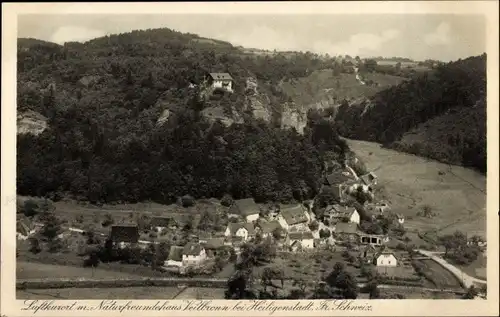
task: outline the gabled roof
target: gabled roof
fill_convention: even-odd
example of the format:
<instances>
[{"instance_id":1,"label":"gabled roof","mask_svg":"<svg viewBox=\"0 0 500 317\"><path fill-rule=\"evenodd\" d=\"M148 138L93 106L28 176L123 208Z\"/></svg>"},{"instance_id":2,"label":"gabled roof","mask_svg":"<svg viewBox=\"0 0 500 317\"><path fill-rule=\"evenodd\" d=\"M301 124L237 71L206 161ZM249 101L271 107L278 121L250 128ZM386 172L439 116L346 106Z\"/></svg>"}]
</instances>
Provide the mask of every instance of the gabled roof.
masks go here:
<instances>
[{"instance_id":1,"label":"gabled roof","mask_svg":"<svg viewBox=\"0 0 500 317\"><path fill-rule=\"evenodd\" d=\"M169 253L168 260L175 261L182 261L182 256L184 247L178 246L171 246Z\"/></svg>"},{"instance_id":2,"label":"gabled roof","mask_svg":"<svg viewBox=\"0 0 500 317\"><path fill-rule=\"evenodd\" d=\"M182 254L185 255L191 255L195 256L200 255L201 252L204 248L198 243L194 243L190 242L184 246Z\"/></svg>"},{"instance_id":3,"label":"gabled roof","mask_svg":"<svg viewBox=\"0 0 500 317\"><path fill-rule=\"evenodd\" d=\"M290 240L299 240L314 239L312 232L308 231L300 231L298 232L293 232L289 233L289 236Z\"/></svg>"},{"instance_id":4,"label":"gabled roof","mask_svg":"<svg viewBox=\"0 0 500 317\"><path fill-rule=\"evenodd\" d=\"M30 232L30 228L28 224L25 222L21 220L18 220L16 224L16 231L24 236L28 236Z\"/></svg>"},{"instance_id":5,"label":"gabled roof","mask_svg":"<svg viewBox=\"0 0 500 317\"><path fill-rule=\"evenodd\" d=\"M340 171L336 171L326 176L326 180L327 184L331 186L344 183L352 179L352 177L346 175L342 172Z\"/></svg>"},{"instance_id":6,"label":"gabled roof","mask_svg":"<svg viewBox=\"0 0 500 317\"><path fill-rule=\"evenodd\" d=\"M357 224L355 223L348 223L340 222L336 224L335 228L335 232L338 233L349 233L354 234L352 233L357 233Z\"/></svg>"},{"instance_id":7,"label":"gabled roof","mask_svg":"<svg viewBox=\"0 0 500 317\"><path fill-rule=\"evenodd\" d=\"M371 184L377 177L374 173L371 172L361 176L360 175L360 179L367 185Z\"/></svg>"},{"instance_id":8,"label":"gabled roof","mask_svg":"<svg viewBox=\"0 0 500 317\"><path fill-rule=\"evenodd\" d=\"M274 221L265 222L261 222L256 225L260 228L260 229L262 233L266 234L267 233L271 233L278 228L282 228L281 223L280 225L279 221L273 220Z\"/></svg>"},{"instance_id":9,"label":"gabled roof","mask_svg":"<svg viewBox=\"0 0 500 317\"><path fill-rule=\"evenodd\" d=\"M306 212L304 207L300 204L297 204L293 205L280 205L280 212L282 216L288 225L293 225L301 223L304 223L308 221L308 219L305 213Z\"/></svg>"},{"instance_id":10,"label":"gabled roof","mask_svg":"<svg viewBox=\"0 0 500 317\"><path fill-rule=\"evenodd\" d=\"M232 214L238 214L244 216L259 214L260 212L258 205L255 202L253 198L248 198L244 199L236 200L230 208L229 212L227 213Z\"/></svg>"},{"instance_id":11,"label":"gabled roof","mask_svg":"<svg viewBox=\"0 0 500 317\"><path fill-rule=\"evenodd\" d=\"M228 223L228 227L230 231L231 235L235 235L238 230L242 228L246 229L247 230L249 235L251 235L255 234L255 232L253 224L244 222L246 223Z\"/></svg>"},{"instance_id":12,"label":"gabled roof","mask_svg":"<svg viewBox=\"0 0 500 317\"><path fill-rule=\"evenodd\" d=\"M113 225L111 228L111 238L113 242L118 242L137 243L139 239L139 234L138 225L129 224L127 225Z\"/></svg>"},{"instance_id":13,"label":"gabled roof","mask_svg":"<svg viewBox=\"0 0 500 317\"><path fill-rule=\"evenodd\" d=\"M211 79L218 80L233 80L233 79L229 73L209 73L209 76L213 78Z\"/></svg>"},{"instance_id":14,"label":"gabled roof","mask_svg":"<svg viewBox=\"0 0 500 317\"><path fill-rule=\"evenodd\" d=\"M357 210L353 207L348 207L346 206L344 207L337 204L328 206L327 207L325 211L325 214L327 214L331 217L336 218L350 218Z\"/></svg>"},{"instance_id":15,"label":"gabled roof","mask_svg":"<svg viewBox=\"0 0 500 317\"><path fill-rule=\"evenodd\" d=\"M208 249L216 249L224 247L224 238L214 238L207 240L207 241L204 245L205 248Z\"/></svg>"}]
</instances>

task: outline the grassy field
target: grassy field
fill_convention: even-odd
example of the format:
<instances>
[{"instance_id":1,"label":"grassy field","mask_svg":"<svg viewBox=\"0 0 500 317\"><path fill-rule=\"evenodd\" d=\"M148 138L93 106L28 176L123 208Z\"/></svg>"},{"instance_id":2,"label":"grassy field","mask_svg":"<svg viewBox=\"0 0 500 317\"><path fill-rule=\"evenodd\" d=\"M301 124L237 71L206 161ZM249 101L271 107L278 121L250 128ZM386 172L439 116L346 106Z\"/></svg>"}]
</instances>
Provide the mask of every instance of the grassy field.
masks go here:
<instances>
[{"instance_id":1,"label":"grassy field","mask_svg":"<svg viewBox=\"0 0 500 317\"><path fill-rule=\"evenodd\" d=\"M468 265L457 265L460 269L470 276L485 280L486 280L487 276L486 266L487 264L487 258L486 258L483 254L479 255L477 259L470 264Z\"/></svg>"},{"instance_id":2,"label":"grassy field","mask_svg":"<svg viewBox=\"0 0 500 317\"><path fill-rule=\"evenodd\" d=\"M78 288L56 289L16 290L16 298L20 299L74 299L84 300L101 299L172 299L182 290L176 287L131 287L127 288ZM190 297L194 299L196 297Z\"/></svg>"},{"instance_id":3,"label":"grassy field","mask_svg":"<svg viewBox=\"0 0 500 317\"><path fill-rule=\"evenodd\" d=\"M49 277L54 278L76 278L80 277L85 278L90 278L92 277L100 279L112 279L116 278L141 277L138 275L133 275L129 273L98 269L90 269L81 267L57 265L45 264L28 262L18 261L16 264L16 277L19 279L30 279L45 278Z\"/></svg>"},{"instance_id":4,"label":"grassy field","mask_svg":"<svg viewBox=\"0 0 500 317\"><path fill-rule=\"evenodd\" d=\"M189 287L175 297L176 300L191 299L224 299L224 295L225 289L219 288L205 288L193 287Z\"/></svg>"},{"instance_id":5,"label":"grassy field","mask_svg":"<svg viewBox=\"0 0 500 317\"><path fill-rule=\"evenodd\" d=\"M419 260L417 261L424 265L423 270L426 275L428 275L430 280L439 288L462 288L457 278L450 272L434 261L429 259L430 260Z\"/></svg>"},{"instance_id":6,"label":"grassy field","mask_svg":"<svg viewBox=\"0 0 500 317\"><path fill-rule=\"evenodd\" d=\"M486 238L486 223L486 177L472 170L461 167L448 165L412 155L382 148L379 144L371 142L348 140L349 146L366 165L369 170L375 171L381 185L385 187L384 191L393 209L406 216L405 227L411 231L418 231L439 230L439 234L450 233L456 230L466 232L470 235L478 234ZM417 213L427 204L436 215L431 218L417 217Z\"/></svg>"}]
</instances>

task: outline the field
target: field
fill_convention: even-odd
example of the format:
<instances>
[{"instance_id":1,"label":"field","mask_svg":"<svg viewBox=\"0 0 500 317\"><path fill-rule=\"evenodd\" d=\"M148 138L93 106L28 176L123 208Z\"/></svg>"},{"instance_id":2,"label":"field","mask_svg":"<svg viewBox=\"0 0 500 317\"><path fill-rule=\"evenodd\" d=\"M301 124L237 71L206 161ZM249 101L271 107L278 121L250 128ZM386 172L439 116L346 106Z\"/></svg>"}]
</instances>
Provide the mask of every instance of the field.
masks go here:
<instances>
[{"instance_id":1,"label":"field","mask_svg":"<svg viewBox=\"0 0 500 317\"><path fill-rule=\"evenodd\" d=\"M55 289L16 290L16 299L79 299L83 300L100 299L172 299L182 290L176 287L131 287L127 288L77 288ZM190 297L194 299L196 297Z\"/></svg>"},{"instance_id":2,"label":"field","mask_svg":"<svg viewBox=\"0 0 500 317\"><path fill-rule=\"evenodd\" d=\"M468 265L457 265L458 269L459 268L467 274L473 277L480 279L486 280L487 276L486 266L487 264L487 258L482 254L480 255L479 255L477 259Z\"/></svg>"},{"instance_id":3,"label":"field","mask_svg":"<svg viewBox=\"0 0 500 317\"><path fill-rule=\"evenodd\" d=\"M384 187L385 194L392 208L406 217L405 226L410 231L421 231L438 230L439 234L450 233L459 230L472 235L476 234L486 237L486 188L486 177L472 170L457 166L452 166L412 155L383 148L378 143L352 140L347 140L351 148L366 165L369 170L374 171L378 177L380 185ZM427 204L436 215L431 218L426 218L416 215Z\"/></svg>"},{"instance_id":4,"label":"field","mask_svg":"<svg viewBox=\"0 0 500 317\"><path fill-rule=\"evenodd\" d=\"M133 275L128 273L98 269L94 269L94 270L81 267L57 265L36 263L18 261L16 264L16 277L19 279L29 279L48 278L46 277L55 278L90 278L92 277L100 279L106 279L140 277L139 275Z\"/></svg>"},{"instance_id":5,"label":"field","mask_svg":"<svg viewBox=\"0 0 500 317\"><path fill-rule=\"evenodd\" d=\"M180 293L175 297L176 300L191 299L224 299L224 295L225 289L219 288L209 288L193 287L189 287Z\"/></svg>"},{"instance_id":6,"label":"field","mask_svg":"<svg viewBox=\"0 0 500 317\"><path fill-rule=\"evenodd\" d=\"M441 288L461 288L461 285L456 277L450 272L434 261L429 259L430 260L419 260L417 261L424 265L423 270L424 272L435 285L436 287Z\"/></svg>"}]
</instances>

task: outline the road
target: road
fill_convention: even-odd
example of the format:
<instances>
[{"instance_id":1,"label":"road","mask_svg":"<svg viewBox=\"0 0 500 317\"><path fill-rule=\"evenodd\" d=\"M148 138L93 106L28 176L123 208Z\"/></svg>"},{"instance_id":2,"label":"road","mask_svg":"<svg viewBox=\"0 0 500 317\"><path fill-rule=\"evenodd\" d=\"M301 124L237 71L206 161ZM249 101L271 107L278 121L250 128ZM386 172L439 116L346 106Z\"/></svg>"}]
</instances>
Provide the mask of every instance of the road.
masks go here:
<instances>
[{"instance_id":1,"label":"road","mask_svg":"<svg viewBox=\"0 0 500 317\"><path fill-rule=\"evenodd\" d=\"M414 250L423 255L428 257L441 265L453 274L463 283L464 287L468 288L476 284L488 284L485 280L478 279L470 276L455 266L448 262L442 258L435 254L437 253L424 250Z\"/></svg>"}]
</instances>

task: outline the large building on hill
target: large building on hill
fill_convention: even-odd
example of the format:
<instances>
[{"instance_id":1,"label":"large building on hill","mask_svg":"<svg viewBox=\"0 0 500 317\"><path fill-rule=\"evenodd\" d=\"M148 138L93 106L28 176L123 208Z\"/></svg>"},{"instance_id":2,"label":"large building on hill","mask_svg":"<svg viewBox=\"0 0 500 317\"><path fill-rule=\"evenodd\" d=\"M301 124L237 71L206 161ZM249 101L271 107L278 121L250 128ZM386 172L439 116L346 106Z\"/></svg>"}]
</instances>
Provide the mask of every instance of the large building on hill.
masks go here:
<instances>
[{"instance_id":1,"label":"large building on hill","mask_svg":"<svg viewBox=\"0 0 500 317\"><path fill-rule=\"evenodd\" d=\"M247 222L253 222L259 218L260 211L259 207L255 202L253 198L247 198L234 201L233 205L230 208L228 214L241 217L244 217Z\"/></svg>"},{"instance_id":2,"label":"large building on hill","mask_svg":"<svg viewBox=\"0 0 500 317\"><path fill-rule=\"evenodd\" d=\"M206 80L208 84L209 85L210 85L212 89L221 89L228 92L233 92L233 79L229 73L210 73L206 75Z\"/></svg>"}]
</instances>

